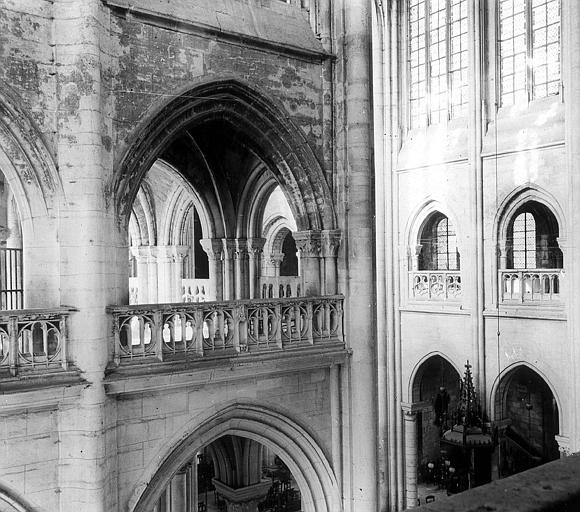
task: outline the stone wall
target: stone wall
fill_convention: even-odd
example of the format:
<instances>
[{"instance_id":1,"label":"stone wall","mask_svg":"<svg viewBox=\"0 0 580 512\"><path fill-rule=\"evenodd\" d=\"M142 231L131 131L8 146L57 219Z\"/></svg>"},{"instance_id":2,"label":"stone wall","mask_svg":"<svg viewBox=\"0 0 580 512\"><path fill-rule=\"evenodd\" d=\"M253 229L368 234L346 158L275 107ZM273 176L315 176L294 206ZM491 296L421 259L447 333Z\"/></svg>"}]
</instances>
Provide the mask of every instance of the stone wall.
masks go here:
<instances>
[{"instance_id":1,"label":"stone wall","mask_svg":"<svg viewBox=\"0 0 580 512\"><path fill-rule=\"evenodd\" d=\"M279 411L306 429L314 437L330 461L332 452L331 439L330 382L328 370L317 370L310 372L264 377L238 382L208 385L198 388L135 394L119 396L117 400L117 419L118 487L120 507L124 510L144 477L161 464L184 436L196 430L207 418L229 405L237 403L255 403L275 411Z\"/></svg>"}]
</instances>

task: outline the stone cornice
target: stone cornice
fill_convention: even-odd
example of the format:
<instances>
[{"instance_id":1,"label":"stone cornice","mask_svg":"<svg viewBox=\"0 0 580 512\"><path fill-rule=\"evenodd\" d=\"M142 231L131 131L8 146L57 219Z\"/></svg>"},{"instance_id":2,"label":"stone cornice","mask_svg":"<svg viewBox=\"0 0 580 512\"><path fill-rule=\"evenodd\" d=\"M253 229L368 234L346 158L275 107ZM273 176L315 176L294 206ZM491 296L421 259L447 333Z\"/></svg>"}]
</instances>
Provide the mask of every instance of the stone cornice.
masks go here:
<instances>
[{"instance_id":1,"label":"stone cornice","mask_svg":"<svg viewBox=\"0 0 580 512\"><path fill-rule=\"evenodd\" d=\"M166 389L197 387L215 383L239 381L263 376L278 375L300 371L310 371L345 364L351 353L340 343L330 343L320 347L293 349L264 353L242 353L226 352L221 356L194 361L156 363L128 365L110 370L105 380L105 389L108 395L121 395Z\"/></svg>"},{"instance_id":2,"label":"stone cornice","mask_svg":"<svg viewBox=\"0 0 580 512\"><path fill-rule=\"evenodd\" d=\"M171 14L147 9L133 4L125 0L102 0L103 4L115 11L123 17L132 18L143 23L174 31L218 40L246 48L252 48L274 54L281 54L312 62L321 62L330 58L335 59L333 55L326 52L321 46L317 48L300 46L285 42L274 41L262 38L256 35L247 34L230 30L224 30L220 27L210 25L202 22L180 18Z\"/></svg>"}]
</instances>

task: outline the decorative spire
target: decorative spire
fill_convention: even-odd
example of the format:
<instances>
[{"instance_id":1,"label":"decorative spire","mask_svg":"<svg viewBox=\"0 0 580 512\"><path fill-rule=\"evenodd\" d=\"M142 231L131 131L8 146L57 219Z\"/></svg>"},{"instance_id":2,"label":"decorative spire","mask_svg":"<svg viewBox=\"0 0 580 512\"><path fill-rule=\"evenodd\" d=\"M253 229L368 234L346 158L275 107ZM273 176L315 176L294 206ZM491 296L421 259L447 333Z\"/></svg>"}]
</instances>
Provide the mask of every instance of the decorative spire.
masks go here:
<instances>
[{"instance_id":1,"label":"decorative spire","mask_svg":"<svg viewBox=\"0 0 580 512\"><path fill-rule=\"evenodd\" d=\"M479 427L482 425L482 421L480 413L480 408L473 382L473 377L471 371L472 367L467 360L465 367L466 368L463 379L460 383L460 389L459 400L457 410L457 423L466 427Z\"/></svg>"}]
</instances>

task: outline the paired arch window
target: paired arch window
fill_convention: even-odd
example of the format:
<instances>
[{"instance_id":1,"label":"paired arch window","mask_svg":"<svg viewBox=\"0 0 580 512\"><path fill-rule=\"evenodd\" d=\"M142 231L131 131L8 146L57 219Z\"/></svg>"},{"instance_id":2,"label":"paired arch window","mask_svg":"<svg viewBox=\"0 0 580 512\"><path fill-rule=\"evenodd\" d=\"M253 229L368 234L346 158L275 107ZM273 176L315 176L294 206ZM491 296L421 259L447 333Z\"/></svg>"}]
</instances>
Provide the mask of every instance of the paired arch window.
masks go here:
<instances>
[{"instance_id":1,"label":"paired arch window","mask_svg":"<svg viewBox=\"0 0 580 512\"><path fill-rule=\"evenodd\" d=\"M500 0L499 5L499 55L501 79L501 105L510 105L559 93L560 73L560 0Z\"/></svg>"},{"instance_id":2,"label":"paired arch window","mask_svg":"<svg viewBox=\"0 0 580 512\"><path fill-rule=\"evenodd\" d=\"M410 80L409 103L411 128L423 127L427 124L437 124L464 115L468 99L467 83L468 65L468 25L467 0L409 0L408 9L408 60Z\"/></svg>"},{"instance_id":3,"label":"paired arch window","mask_svg":"<svg viewBox=\"0 0 580 512\"><path fill-rule=\"evenodd\" d=\"M419 270L460 270L460 259L457 247L457 238L454 226L445 215L438 212L430 216L422 230L420 238L421 249L418 264Z\"/></svg>"},{"instance_id":4,"label":"paired arch window","mask_svg":"<svg viewBox=\"0 0 580 512\"><path fill-rule=\"evenodd\" d=\"M409 77L409 124L412 129L441 123L465 115L468 99L468 0L407 0L407 61ZM558 94L560 82L561 0L499 0L497 4L498 70L500 77L499 95L502 105L509 105Z\"/></svg>"},{"instance_id":5,"label":"paired arch window","mask_svg":"<svg viewBox=\"0 0 580 512\"><path fill-rule=\"evenodd\" d=\"M535 201L529 201L516 211L508 226L508 233L506 243L507 260L506 264L508 269L559 269L563 267L563 257L557 241L559 234L558 223L553 213L544 205Z\"/></svg>"}]
</instances>

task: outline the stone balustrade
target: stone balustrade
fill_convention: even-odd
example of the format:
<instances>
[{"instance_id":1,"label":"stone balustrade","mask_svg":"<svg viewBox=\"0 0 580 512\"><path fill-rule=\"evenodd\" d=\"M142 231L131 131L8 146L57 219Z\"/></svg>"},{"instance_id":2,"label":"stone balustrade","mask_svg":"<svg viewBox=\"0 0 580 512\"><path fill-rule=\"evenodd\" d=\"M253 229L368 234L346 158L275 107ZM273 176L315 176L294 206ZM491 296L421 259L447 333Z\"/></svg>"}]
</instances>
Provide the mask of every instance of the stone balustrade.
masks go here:
<instances>
[{"instance_id":1,"label":"stone balustrade","mask_svg":"<svg viewBox=\"0 0 580 512\"><path fill-rule=\"evenodd\" d=\"M409 272L410 278L410 295L411 299L416 300L448 301L456 301L462 299L462 287L460 271L414 271Z\"/></svg>"},{"instance_id":2,"label":"stone balustrade","mask_svg":"<svg viewBox=\"0 0 580 512\"><path fill-rule=\"evenodd\" d=\"M114 360L117 365L138 361L197 358L223 354L228 351L236 353L295 348L324 343L343 343L343 296L325 296L319 297L189 303L119 306L108 307L108 313L112 315L114 338Z\"/></svg>"},{"instance_id":3,"label":"stone balustrade","mask_svg":"<svg viewBox=\"0 0 580 512\"><path fill-rule=\"evenodd\" d=\"M500 270L500 276L499 280L500 284L501 298L503 302L515 302L519 303L530 302L553 302L561 300L561 286L564 273L564 269L533 269L531 270Z\"/></svg>"},{"instance_id":4,"label":"stone balustrade","mask_svg":"<svg viewBox=\"0 0 580 512\"><path fill-rule=\"evenodd\" d=\"M303 288L301 276L263 276L260 278L261 290L261 296L263 299L268 298L299 297L301 296Z\"/></svg>"},{"instance_id":5,"label":"stone balustrade","mask_svg":"<svg viewBox=\"0 0 580 512\"><path fill-rule=\"evenodd\" d=\"M55 368L68 369L67 322L72 309L61 308L53 309L31 310L12 310L0 312L0 371L6 371L13 377L25 371Z\"/></svg>"},{"instance_id":6,"label":"stone balustrade","mask_svg":"<svg viewBox=\"0 0 580 512\"><path fill-rule=\"evenodd\" d=\"M182 287L182 302L205 302L211 300L211 279L181 279Z\"/></svg>"}]
</instances>

